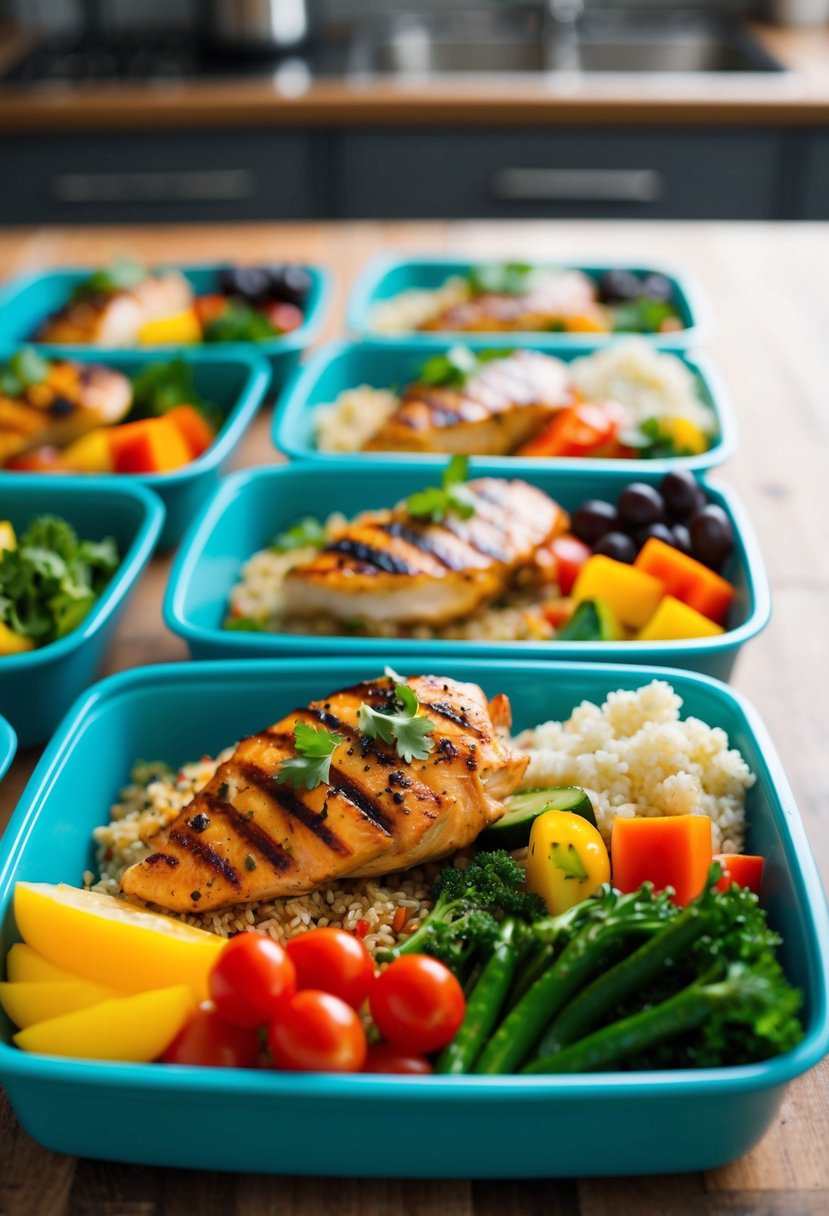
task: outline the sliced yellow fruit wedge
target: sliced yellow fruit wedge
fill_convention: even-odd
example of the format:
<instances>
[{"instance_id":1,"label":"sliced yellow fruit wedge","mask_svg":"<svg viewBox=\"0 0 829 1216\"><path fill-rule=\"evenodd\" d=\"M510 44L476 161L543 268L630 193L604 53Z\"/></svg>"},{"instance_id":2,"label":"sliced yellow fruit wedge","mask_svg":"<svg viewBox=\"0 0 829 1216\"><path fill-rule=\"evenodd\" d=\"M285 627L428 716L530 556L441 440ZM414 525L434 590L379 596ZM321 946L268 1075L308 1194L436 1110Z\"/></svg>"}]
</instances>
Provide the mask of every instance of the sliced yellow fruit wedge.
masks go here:
<instances>
[{"instance_id":1,"label":"sliced yellow fruit wedge","mask_svg":"<svg viewBox=\"0 0 829 1216\"><path fill-rule=\"evenodd\" d=\"M200 1000L207 996L207 976L226 942L222 938L163 915L147 912L115 897L58 884L18 883L15 890L14 913L18 928L25 942L49 961L75 973L78 977L124 992L144 992L176 984L187 984Z\"/></svg>"},{"instance_id":2,"label":"sliced yellow fruit wedge","mask_svg":"<svg viewBox=\"0 0 829 1216\"><path fill-rule=\"evenodd\" d=\"M135 1062L150 1062L160 1056L194 1011L196 1002L189 986L181 985L111 1000L30 1026L15 1035L13 1041L22 1050L52 1055L90 1059Z\"/></svg>"},{"instance_id":3,"label":"sliced yellow fruit wedge","mask_svg":"<svg viewBox=\"0 0 829 1216\"><path fill-rule=\"evenodd\" d=\"M72 982L54 981L18 983L0 983L0 1004L14 1025L22 1029L37 1023L103 1002L119 995L110 989L81 980Z\"/></svg>"},{"instance_id":4,"label":"sliced yellow fruit wedge","mask_svg":"<svg viewBox=\"0 0 829 1216\"><path fill-rule=\"evenodd\" d=\"M14 528L11 522L7 520L0 520L0 551L5 550L13 550L17 548L17 540Z\"/></svg>"},{"instance_id":5,"label":"sliced yellow fruit wedge","mask_svg":"<svg viewBox=\"0 0 829 1216\"><path fill-rule=\"evenodd\" d=\"M78 982L80 977L75 973L53 964L26 944L19 941L11 947L6 958L6 970L7 980L16 983L63 982Z\"/></svg>"}]
</instances>

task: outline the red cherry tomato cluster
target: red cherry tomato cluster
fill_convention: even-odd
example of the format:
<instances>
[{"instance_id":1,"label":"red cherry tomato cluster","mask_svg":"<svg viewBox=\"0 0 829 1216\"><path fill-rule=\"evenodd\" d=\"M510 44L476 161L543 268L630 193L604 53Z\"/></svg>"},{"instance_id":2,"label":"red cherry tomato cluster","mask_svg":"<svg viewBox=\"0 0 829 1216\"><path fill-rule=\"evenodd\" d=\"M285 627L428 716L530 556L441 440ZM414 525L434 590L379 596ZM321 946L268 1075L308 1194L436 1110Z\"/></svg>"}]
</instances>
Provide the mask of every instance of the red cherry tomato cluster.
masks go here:
<instances>
[{"instance_id":1,"label":"red cherry tomato cluster","mask_svg":"<svg viewBox=\"0 0 829 1216\"><path fill-rule=\"evenodd\" d=\"M322 928L303 933L283 947L262 933L243 933L229 941L210 974L210 1001L204 1002L163 1055L166 1063L224 1067L256 1067L262 1059L262 1030L275 1067L290 1071L365 1072L423 1075L433 1071L426 1056L451 1042L466 1013L463 991L454 975L441 963L427 955L402 956L376 977L370 953L357 937L337 928ZM367 1001L372 1020L385 1041L369 1047L361 1012Z\"/></svg>"}]
</instances>

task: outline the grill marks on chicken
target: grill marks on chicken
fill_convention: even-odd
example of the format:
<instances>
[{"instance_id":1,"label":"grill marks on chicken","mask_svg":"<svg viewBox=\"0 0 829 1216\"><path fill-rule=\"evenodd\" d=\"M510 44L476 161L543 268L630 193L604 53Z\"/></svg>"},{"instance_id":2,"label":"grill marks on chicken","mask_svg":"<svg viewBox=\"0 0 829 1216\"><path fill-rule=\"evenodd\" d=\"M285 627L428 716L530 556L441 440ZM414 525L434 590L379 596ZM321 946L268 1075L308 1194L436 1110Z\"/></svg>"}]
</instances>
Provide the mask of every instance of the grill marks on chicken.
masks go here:
<instances>
[{"instance_id":1,"label":"grill marks on chicken","mask_svg":"<svg viewBox=\"0 0 829 1216\"><path fill-rule=\"evenodd\" d=\"M578 270L551 274L536 286L522 294L482 293L449 307L419 326L422 331L442 332L544 332L573 316L601 316L601 309L597 304L595 287L589 278Z\"/></svg>"},{"instance_id":2,"label":"grill marks on chicken","mask_svg":"<svg viewBox=\"0 0 829 1216\"><path fill-rule=\"evenodd\" d=\"M149 274L132 288L99 293L72 300L46 320L35 335L37 341L45 343L114 346L134 346L138 341L140 329L145 322L185 312L192 306L193 294L188 281L177 271L171 270L157 274Z\"/></svg>"},{"instance_id":3,"label":"grill marks on chicken","mask_svg":"<svg viewBox=\"0 0 829 1216\"><path fill-rule=\"evenodd\" d=\"M117 424L131 408L132 389L129 379L121 373L103 366L55 360L50 362L47 379L27 387L20 396L11 396L0 393L0 465L17 456L43 445L65 446L94 428Z\"/></svg>"},{"instance_id":4,"label":"grill marks on chicken","mask_svg":"<svg viewBox=\"0 0 829 1216\"><path fill-rule=\"evenodd\" d=\"M404 503L388 512L367 512L345 527L334 542L288 573L284 583L285 609L289 615L315 615L320 613L340 619L440 623L461 617L505 592L518 570L532 565L537 551L565 527L568 518L559 506L542 491L522 481L479 478L465 485L475 512L467 520L449 516L439 524L412 518Z\"/></svg>"},{"instance_id":5,"label":"grill marks on chicken","mask_svg":"<svg viewBox=\"0 0 829 1216\"><path fill-rule=\"evenodd\" d=\"M201 912L226 905L302 894L341 877L387 874L444 855L470 843L489 824L503 815L502 800L518 786L529 758L509 750L499 737L482 690L476 685L424 675L406 680L434 725L434 749L426 759L405 763L392 747L360 733L359 710L362 700L379 708L394 703L394 682L386 677L346 689L294 711L278 723L241 741L232 755L170 825L147 840L155 852L126 871L121 882L125 893L174 912ZM333 754L328 783L310 790L292 788L276 781L282 761L293 755L293 729L298 722L323 723L344 738ZM500 728L510 716L501 696L492 705Z\"/></svg>"},{"instance_id":6,"label":"grill marks on chicken","mask_svg":"<svg viewBox=\"0 0 829 1216\"><path fill-rule=\"evenodd\" d=\"M539 429L555 412L572 404L573 392L568 369L560 359L537 352L522 350L486 363L460 387L430 386L416 381L405 390L399 404L378 430L364 445L364 450L403 450L474 454L509 454Z\"/></svg>"}]
</instances>

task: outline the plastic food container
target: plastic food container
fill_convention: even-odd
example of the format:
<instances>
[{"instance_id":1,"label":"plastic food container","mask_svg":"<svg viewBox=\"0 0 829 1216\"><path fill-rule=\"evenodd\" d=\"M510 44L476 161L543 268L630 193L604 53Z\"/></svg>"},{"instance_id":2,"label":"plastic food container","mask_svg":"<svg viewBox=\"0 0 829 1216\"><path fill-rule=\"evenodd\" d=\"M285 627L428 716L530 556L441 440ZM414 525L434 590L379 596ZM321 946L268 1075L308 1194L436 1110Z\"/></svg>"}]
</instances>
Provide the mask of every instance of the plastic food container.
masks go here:
<instances>
[{"instance_id":1,"label":"plastic food container","mask_svg":"<svg viewBox=\"0 0 829 1216\"><path fill-rule=\"evenodd\" d=\"M65 637L38 649L0 658L0 712L8 718L17 733L21 746L32 746L46 740L73 701L95 678L118 620L155 548L163 526L164 506L153 492L127 479L95 479L46 475L15 474L13 480L0 485L0 518L10 519L18 535L33 517L47 513L65 517L83 539L100 539L111 534L117 541L122 561L104 591L80 625Z\"/></svg>"},{"instance_id":2,"label":"plastic food container","mask_svg":"<svg viewBox=\"0 0 829 1216\"><path fill-rule=\"evenodd\" d=\"M14 758L17 748L17 737L12 727L4 718L0 716L0 780L4 777Z\"/></svg>"},{"instance_id":3,"label":"plastic food container","mask_svg":"<svg viewBox=\"0 0 829 1216\"><path fill-rule=\"evenodd\" d=\"M354 284L350 295L347 313L347 329L356 336L379 341L397 341L410 335L405 334L383 335L372 328L371 313L374 305L412 289L435 290L453 276L466 277L474 267L500 260L489 257L476 260L441 257L404 257L381 255L370 260ZM557 265L564 269L578 269L594 280L610 269L628 269L639 275L655 272L665 275L673 284L673 301L686 328L667 334L647 334L648 341L669 349L685 348L698 343L703 335L703 311L698 290L688 276L657 265L641 266L623 262L563 264L543 260L538 266ZM583 348L602 340L600 335L551 333L523 335L546 349L555 351L574 342ZM490 346L514 344L516 333L477 334ZM418 332L411 336L428 347L447 340L447 333ZM604 342L616 340L625 335L615 333L606 335Z\"/></svg>"},{"instance_id":4,"label":"plastic food container","mask_svg":"<svg viewBox=\"0 0 829 1216\"><path fill-rule=\"evenodd\" d=\"M417 466L376 461L369 478L358 459L320 466L289 465L246 471L227 478L192 528L174 563L165 599L164 613L167 626L185 639L194 658L261 657L302 653L307 655L364 654L381 667L389 650L411 658L430 653L445 663L458 653L466 657L647 663L689 668L727 680L742 645L766 626L770 615L769 589L760 550L742 506L731 491L706 485L707 494L729 513L738 540L731 570L725 571L738 590L733 627L723 636L685 641L580 643L563 641L509 642L338 637L229 631L222 628L230 593L247 559L268 545L276 533L308 515L323 519L336 510L350 516L364 509L387 507L430 482L430 470ZM557 471L526 468L522 474L570 510L588 497L614 498L631 477L624 469L592 474L575 469ZM484 461L472 462L470 476L503 472ZM661 475L651 470L645 479L655 485Z\"/></svg>"},{"instance_id":5,"label":"plastic food container","mask_svg":"<svg viewBox=\"0 0 829 1216\"><path fill-rule=\"evenodd\" d=\"M0 345L31 343L33 333L46 317L66 303L74 287L89 276L93 267L45 271L13 279L0 288ZM255 353L267 359L271 366L275 386L280 385L299 361L302 351L315 340L324 319L330 285L329 274L319 267L304 266L314 283L305 309L305 321L297 330L266 342L216 344L215 348L228 358ZM217 273L226 262L176 266L189 281L197 294L214 293ZM91 352L88 345L77 347L67 345L59 348L66 355ZM145 349L172 354L178 348L164 346ZM106 347L93 347L93 351L104 351Z\"/></svg>"},{"instance_id":6,"label":"plastic food container","mask_svg":"<svg viewBox=\"0 0 829 1216\"><path fill-rule=\"evenodd\" d=\"M364 385L380 388L402 387L414 381L426 357L449 350L455 344L443 336L426 350L418 339L402 339L393 343L331 343L318 350L300 367L278 400L273 419L273 443L292 458L327 462L343 458L344 453L320 452L316 446L314 415L318 406L333 403L341 392ZM697 471L723 464L734 455L737 445L737 425L723 382L704 359L675 352L695 375L701 400L712 408L718 434L710 450L696 456L622 461L592 458L530 458L510 456L482 456L490 465L514 476L525 468L556 468L604 471L623 466L628 472L685 467ZM535 336L510 343L526 349L544 350L567 362L603 349L594 336L589 345L568 339L553 351ZM401 463L420 462L442 465L448 458L447 454L390 453L357 453L353 457L362 461L393 460ZM476 349L494 345L479 333L463 344Z\"/></svg>"},{"instance_id":7,"label":"plastic food container","mask_svg":"<svg viewBox=\"0 0 829 1216\"><path fill-rule=\"evenodd\" d=\"M568 713L585 698L601 702L610 690L635 688L657 676L669 679L685 701L683 712L723 728L758 777L748 796L749 849L767 857L767 905L771 921L784 937L783 966L805 993L805 1039L793 1053L752 1066L693 1071L611 1073L566 1077L425 1077L316 1075L87 1062L24 1054L9 1045L10 1025L0 1027L0 1079L26 1131L50 1149L74 1155L172 1166L252 1172L366 1176L503 1177L616 1175L710 1169L741 1155L757 1142L774 1118L788 1082L816 1064L829 1049L827 907L797 808L770 739L752 707L725 686L693 674L626 666L466 661L395 662L405 672L434 672L480 683L487 692L510 695L517 730ZM176 764L219 749L277 719L292 707L376 673L379 666L363 659L288 660L252 663L178 664L138 669L112 677L86 692L67 716L36 770L0 846L0 946L4 955L16 937L10 904L16 880L75 882L92 862L91 830L103 821L136 756L150 756ZM323 1129L340 1126L418 1128L413 1135L326 1136ZM497 1128L497 1151L487 1150Z\"/></svg>"},{"instance_id":8,"label":"plastic food container","mask_svg":"<svg viewBox=\"0 0 829 1216\"><path fill-rule=\"evenodd\" d=\"M134 481L154 490L165 504L166 516L158 547L165 549L177 544L186 529L218 483L221 474L254 418L267 392L271 377L268 362L249 347L234 354L226 354L222 348L206 349L190 348L165 355L163 349L109 352L95 347L73 348L72 358L82 363L101 363L131 376L145 367L175 358L183 358L193 365L195 386L202 397L216 405L223 416L224 422L214 442L202 456L181 468L170 472L141 475L108 474L100 475L71 474L77 482L91 476L96 480ZM0 499L7 485L15 485L21 473L0 469ZM46 357L66 358L66 348L59 346L40 347ZM0 350L0 363L6 360L15 348Z\"/></svg>"}]
</instances>

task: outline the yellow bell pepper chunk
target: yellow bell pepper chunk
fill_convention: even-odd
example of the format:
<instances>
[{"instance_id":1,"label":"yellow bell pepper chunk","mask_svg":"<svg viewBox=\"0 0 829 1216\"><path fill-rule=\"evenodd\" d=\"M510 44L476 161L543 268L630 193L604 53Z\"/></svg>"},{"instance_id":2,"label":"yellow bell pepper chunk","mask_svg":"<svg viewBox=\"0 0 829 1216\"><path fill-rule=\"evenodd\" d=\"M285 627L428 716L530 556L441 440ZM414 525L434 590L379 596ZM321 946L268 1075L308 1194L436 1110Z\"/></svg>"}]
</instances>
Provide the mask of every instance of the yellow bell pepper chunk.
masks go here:
<instances>
[{"instance_id":1,"label":"yellow bell pepper chunk","mask_svg":"<svg viewBox=\"0 0 829 1216\"><path fill-rule=\"evenodd\" d=\"M608 852L600 833L589 821L573 812L550 810L537 817L532 825L527 856L527 888L541 896L550 914L557 915L592 895L602 884L610 881L610 864Z\"/></svg>"},{"instance_id":2,"label":"yellow bell pepper chunk","mask_svg":"<svg viewBox=\"0 0 829 1216\"><path fill-rule=\"evenodd\" d=\"M71 443L62 453L62 466L68 470L76 472L113 472L113 465L109 440L109 432L107 428L96 428Z\"/></svg>"},{"instance_id":3,"label":"yellow bell pepper chunk","mask_svg":"<svg viewBox=\"0 0 829 1216\"><path fill-rule=\"evenodd\" d=\"M194 310L187 310L178 314L146 321L139 329L138 344L147 346L160 345L197 343L202 341L202 330Z\"/></svg>"},{"instance_id":4,"label":"yellow bell pepper chunk","mask_svg":"<svg viewBox=\"0 0 829 1216\"><path fill-rule=\"evenodd\" d=\"M677 451L684 454L695 455L703 453L710 448L710 438L701 428L688 419L680 416L670 416L658 419L659 432L661 437L672 440Z\"/></svg>"},{"instance_id":5,"label":"yellow bell pepper chunk","mask_svg":"<svg viewBox=\"0 0 829 1216\"><path fill-rule=\"evenodd\" d=\"M637 640L646 641L681 640L718 636L724 633L723 628L691 607L672 596L666 596L661 602L652 617L637 635Z\"/></svg>"},{"instance_id":6,"label":"yellow bell pepper chunk","mask_svg":"<svg viewBox=\"0 0 829 1216\"><path fill-rule=\"evenodd\" d=\"M196 1003L189 985L182 985L110 1000L38 1023L18 1032L12 1039L21 1050L68 1057L119 1061L151 1062L164 1052L195 1010Z\"/></svg>"},{"instance_id":7,"label":"yellow bell pepper chunk","mask_svg":"<svg viewBox=\"0 0 829 1216\"><path fill-rule=\"evenodd\" d=\"M35 649L35 643L33 639L17 634L4 623L0 621L0 656L9 656L27 652Z\"/></svg>"},{"instance_id":8,"label":"yellow bell pepper chunk","mask_svg":"<svg viewBox=\"0 0 829 1216\"><path fill-rule=\"evenodd\" d=\"M641 629L651 618L664 595L665 589L660 581L630 565L602 555L593 555L584 563L574 586L572 596L576 603L591 599L602 600L609 604L619 621L624 625L634 629Z\"/></svg>"},{"instance_id":9,"label":"yellow bell pepper chunk","mask_svg":"<svg viewBox=\"0 0 829 1216\"><path fill-rule=\"evenodd\" d=\"M17 547L17 540L14 528L10 521L4 520L0 522L0 552L7 550L15 550Z\"/></svg>"}]
</instances>

